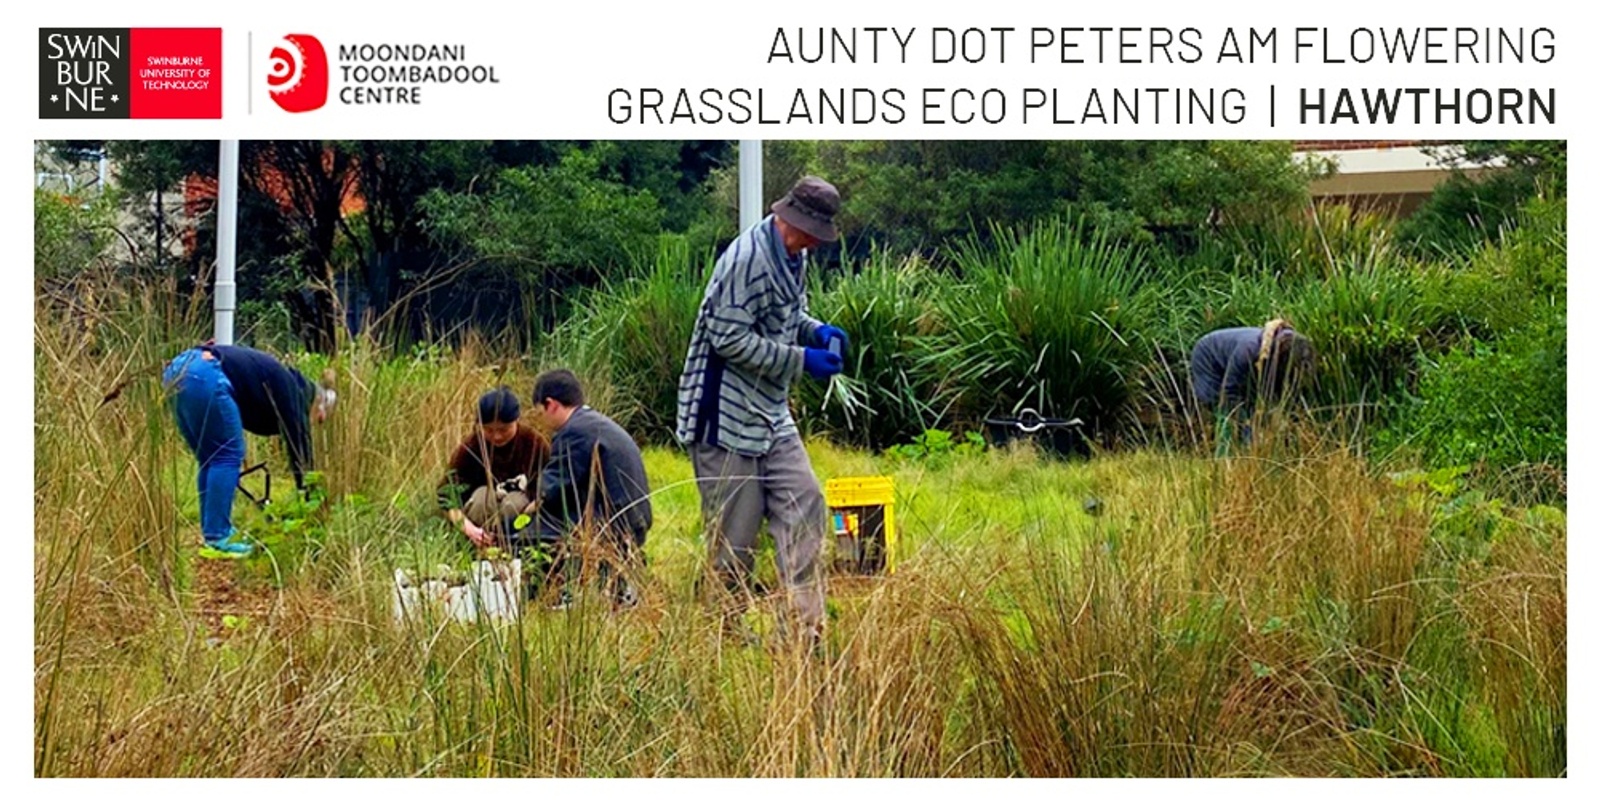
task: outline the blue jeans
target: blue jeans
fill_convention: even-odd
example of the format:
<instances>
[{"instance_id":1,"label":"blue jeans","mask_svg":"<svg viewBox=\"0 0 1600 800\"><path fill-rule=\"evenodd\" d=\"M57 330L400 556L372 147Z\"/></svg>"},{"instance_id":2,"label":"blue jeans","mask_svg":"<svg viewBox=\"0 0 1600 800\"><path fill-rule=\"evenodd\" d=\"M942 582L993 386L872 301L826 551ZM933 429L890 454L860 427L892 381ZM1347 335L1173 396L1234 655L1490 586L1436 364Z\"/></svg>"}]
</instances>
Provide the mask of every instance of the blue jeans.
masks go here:
<instances>
[{"instance_id":1,"label":"blue jeans","mask_svg":"<svg viewBox=\"0 0 1600 800\"><path fill-rule=\"evenodd\" d=\"M233 388L216 360L203 360L200 349L191 349L174 358L163 373L163 384L169 390L178 427L186 443L199 462L197 482L200 502L202 534L208 543L229 539L234 532L231 520L232 506L245 453L245 442L240 413L232 394Z\"/></svg>"}]
</instances>

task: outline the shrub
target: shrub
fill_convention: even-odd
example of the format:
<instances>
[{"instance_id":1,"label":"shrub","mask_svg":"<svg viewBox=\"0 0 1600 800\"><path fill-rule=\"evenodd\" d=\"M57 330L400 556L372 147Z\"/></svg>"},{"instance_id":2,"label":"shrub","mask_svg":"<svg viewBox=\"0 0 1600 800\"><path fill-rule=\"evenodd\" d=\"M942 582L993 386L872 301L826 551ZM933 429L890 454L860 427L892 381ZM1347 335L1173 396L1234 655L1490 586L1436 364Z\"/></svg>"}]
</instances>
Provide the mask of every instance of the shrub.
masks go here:
<instances>
[{"instance_id":1,"label":"shrub","mask_svg":"<svg viewBox=\"0 0 1600 800\"><path fill-rule=\"evenodd\" d=\"M1427 281L1428 303L1436 307L1440 323L1429 351L1436 347L1442 355L1420 361L1421 377L1391 429L1381 432L1378 443L1387 450L1410 450L1431 465L1479 464L1500 475L1529 467L1537 482L1531 488L1538 496L1564 492L1559 477L1565 466L1566 434L1566 201L1535 198L1517 214L1517 224L1503 232L1496 245L1476 251L1461 267L1435 270ZM1547 467L1553 467L1558 479L1552 487Z\"/></svg>"},{"instance_id":2,"label":"shrub","mask_svg":"<svg viewBox=\"0 0 1600 800\"><path fill-rule=\"evenodd\" d=\"M672 442L676 421L676 393L688 345L712 260L692 253L682 236L663 235L654 262L642 276L621 281L609 280L599 289L586 295L578 312L553 338L554 352L565 354L583 382L607 383L612 391L606 412L635 435L653 442Z\"/></svg>"},{"instance_id":3,"label":"shrub","mask_svg":"<svg viewBox=\"0 0 1600 800\"><path fill-rule=\"evenodd\" d=\"M954 459L975 456L983 453L987 448L987 443L981 435L973 431L969 431L959 439L949 432L938 429L929 429L916 436L910 443L895 445L887 449L886 455L891 463L906 462L924 463L932 467L948 466Z\"/></svg>"},{"instance_id":4,"label":"shrub","mask_svg":"<svg viewBox=\"0 0 1600 800\"><path fill-rule=\"evenodd\" d=\"M1510 170L1477 180L1458 172L1434 189L1427 202L1405 221L1399 230L1400 237L1407 246L1421 253L1435 253L1453 257L1469 256L1471 252L1496 239L1507 229L1520 222L1520 209L1531 199L1560 184L1548 177Z\"/></svg>"},{"instance_id":5,"label":"shrub","mask_svg":"<svg viewBox=\"0 0 1600 800\"><path fill-rule=\"evenodd\" d=\"M1475 340L1457 347L1424 368L1416 394L1411 397L1393 428L1382 433L1381 441L1392 448L1403 446L1418 451L1428 465L1481 464L1500 469L1527 464L1566 465L1566 340L1564 318L1533 327L1492 343Z\"/></svg>"},{"instance_id":6,"label":"shrub","mask_svg":"<svg viewBox=\"0 0 1600 800\"><path fill-rule=\"evenodd\" d=\"M1418 299L1414 274L1405 264L1398 264L1338 275L1330 280L1305 282L1296 287L1285 309L1299 330L1310 338L1318 352L1318 375L1314 401L1341 407L1368 407L1381 402L1392 392L1406 388L1419 347L1418 339L1429 327L1431 319Z\"/></svg>"},{"instance_id":7,"label":"shrub","mask_svg":"<svg viewBox=\"0 0 1600 800\"><path fill-rule=\"evenodd\" d=\"M1030 406L1045 416L1081 417L1091 431L1109 426L1128 398L1126 378L1142 359L1146 318L1141 287L1145 264L1141 251L1114 243L1104 232L1087 233L1079 220L1056 220L1024 233L1013 229L995 230L992 249L968 240L954 256L966 282L943 299L945 329L937 333L918 367L943 379L933 398L963 419L974 420L994 412L1013 413Z\"/></svg>"},{"instance_id":8,"label":"shrub","mask_svg":"<svg viewBox=\"0 0 1600 800\"><path fill-rule=\"evenodd\" d=\"M590 151L572 150L555 165L516 167L501 170L489 190L481 194L431 192L420 200L429 233L441 244L459 246L484 261L504 267L532 291L590 285L613 270L632 263L639 252L647 252L662 229L663 211L655 195L605 178L601 162L610 155L608 147Z\"/></svg>"},{"instance_id":9,"label":"shrub","mask_svg":"<svg viewBox=\"0 0 1600 800\"><path fill-rule=\"evenodd\" d=\"M1444 265L1428 272L1425 281L1426 302L1436 309L1443 326L1438 344L1445 347L1464 337L1486 340L1521 328L1565 306L1566 282L1566 201L1535 198L1518 213L1518 224L1504 232L1493 245L1477 250L1460 266Z\"/></svg>"},{"instance_id":10,"label":"shrub","mask_svg":"<svg viewBox=\"0 0 1600 800\"><path fill-rule=\"evenodd\" d=\"M809 299L812 316L845 330L850 339L844 372L829 382L803 381L797 388L797 415L807 428L827 430L841 440L879 449L900 440L910 433L938 423L943 412L930 401L939 388L937 376L918 369L919 359L926 353L928 332L940 325L937 300L952 290L953 281L916 257L900 260L886 253L875 253L856 274L847 276L827 290L816 280Z\"/></svg>"},{"instance_id":11,"label":"shrub","mask_svg":"<svg viewBox=\"0 0 1600 800\"><path fill-rule=\"evenodd\" d=\"M70 276L99 264L107 255L117 235L114 225L117 199L112 195L103 195L90 202L82 203L71 197L36 188L34 195L34 273L37 278L53 278Z\"/></svg>"}]
</instances>

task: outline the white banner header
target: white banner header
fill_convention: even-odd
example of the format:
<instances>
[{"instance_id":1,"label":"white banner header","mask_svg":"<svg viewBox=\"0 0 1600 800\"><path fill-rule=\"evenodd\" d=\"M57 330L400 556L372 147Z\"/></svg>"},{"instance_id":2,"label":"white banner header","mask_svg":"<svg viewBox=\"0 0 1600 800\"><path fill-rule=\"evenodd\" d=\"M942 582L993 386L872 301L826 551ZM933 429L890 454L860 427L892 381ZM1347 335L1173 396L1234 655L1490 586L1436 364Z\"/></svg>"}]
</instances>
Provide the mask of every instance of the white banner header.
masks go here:
<instances>
[{"instance_id":1,"label":"white banner header","mask_svg":"<svg viewBox=\"0 0 1600 800\"><path fill-rule=\"evenodd\" d=\"M1573 91L1587 32L1553 4L1459 4L1441 12L1365 2L1262 12L1165 2L1087 9L1004 2L866 10L858 3L816 2L805 7L720 3L632 8L592 5L530 7L456 3L380 13L325 4L279 3L271 9L176 3L133 13L125 6L61 16L31 9L40 65L39 138L95 137L262 138L321 136L364 138L992 138L1290 138L1295 139L1564 138L1585 97ZM206 36L220 36L220 58L206 56ZM200 102L207 91L218 93L219 106Z\"/></svg>"}]
</instances>

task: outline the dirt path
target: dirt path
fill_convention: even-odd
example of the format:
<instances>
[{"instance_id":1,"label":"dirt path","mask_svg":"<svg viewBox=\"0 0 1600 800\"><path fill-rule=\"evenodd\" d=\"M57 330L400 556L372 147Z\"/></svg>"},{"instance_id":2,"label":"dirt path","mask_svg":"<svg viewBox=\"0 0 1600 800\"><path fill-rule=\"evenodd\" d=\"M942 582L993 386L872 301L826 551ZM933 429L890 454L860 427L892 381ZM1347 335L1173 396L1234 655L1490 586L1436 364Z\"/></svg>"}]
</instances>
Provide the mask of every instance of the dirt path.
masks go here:
<instances>
[{"instance_id":1,"label":"dirt path","mask_svg":"<svg viewBox=\"0 0 1600 800\"><path fill-rule=\"evenodd\" d=\"M257 586L243 587L238 577L236 562L225 560L197 559L195 579L195 611L204 620L209 632L219 636L232 632L223 620L228 617L257 620L264 620L272 611L280 596L280 592L264 582Z\"/></svg>"}]
</instances>

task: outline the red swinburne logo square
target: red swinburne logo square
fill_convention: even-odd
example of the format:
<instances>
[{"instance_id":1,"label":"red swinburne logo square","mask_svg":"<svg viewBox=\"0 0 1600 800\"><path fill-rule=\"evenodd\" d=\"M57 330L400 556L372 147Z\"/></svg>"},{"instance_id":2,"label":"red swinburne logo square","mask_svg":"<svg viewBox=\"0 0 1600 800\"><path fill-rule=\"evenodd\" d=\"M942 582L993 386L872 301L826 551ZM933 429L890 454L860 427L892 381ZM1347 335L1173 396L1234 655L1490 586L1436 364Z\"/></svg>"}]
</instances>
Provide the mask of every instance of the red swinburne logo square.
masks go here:
<instances>
[{"instance_id":1,"label":"red swinburne logo square","mask_svg":"<svg viewBox=\"0 0 1600 800\"><path fill-rule=\"evenodd\" d=\"M222 37L220 29L199 30L185 29L148 28L131 30L129 43L131 76L130 89L130 117L135 118L189 119L197 118L214 119L222 117Z\"/></svg>"}]
</instances>

